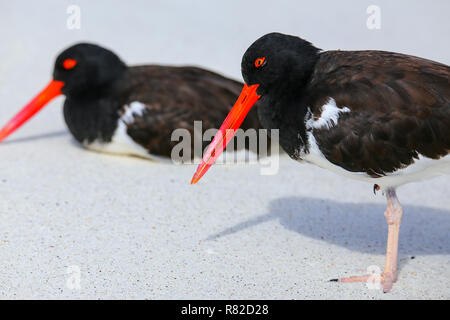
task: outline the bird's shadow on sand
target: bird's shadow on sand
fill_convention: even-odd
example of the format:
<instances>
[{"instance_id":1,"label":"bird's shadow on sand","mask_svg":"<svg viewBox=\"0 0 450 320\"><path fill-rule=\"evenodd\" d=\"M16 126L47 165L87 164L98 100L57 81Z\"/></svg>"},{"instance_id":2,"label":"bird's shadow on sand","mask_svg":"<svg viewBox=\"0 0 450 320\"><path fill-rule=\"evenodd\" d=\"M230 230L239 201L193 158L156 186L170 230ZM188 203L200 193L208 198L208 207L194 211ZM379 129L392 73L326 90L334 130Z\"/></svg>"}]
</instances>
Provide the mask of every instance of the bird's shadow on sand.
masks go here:
<instances>
[{"instance_id":1,"label":"bird's shadow on sand","mask_svg":"<svg viewBox=\"0 0 450 320\"><path fill-rule=\"evenodd\" d=\"M385 205L369 203L346 203L312 198L290 197L275 200L270 203L268 213L240 223L208 238L208 240L214 240L258 225L271 220L277 220L287 229L308 237L324 241L356 251L374 254L385 254L386 247L387 225L384 217ZM441 254L450 254L450 211L419 206L403 205L403 216L400 234L399 255L401 259L406 255Z\"/></svg>"},{"instance_id":2,"label":"bird's shadow on sand","mask_svg":"<svg viewBox=\"0 0 450 320\"><path fill-rule=\"evenodd\" d=\"M9 139L1 143L5 145L10 144L23 143L52 138L56 138L62 136L68 135L70 133L66 130L62 130L60 131L51 132L37 135L35 135L21 138Z\"/></svg>"}]
</instances>

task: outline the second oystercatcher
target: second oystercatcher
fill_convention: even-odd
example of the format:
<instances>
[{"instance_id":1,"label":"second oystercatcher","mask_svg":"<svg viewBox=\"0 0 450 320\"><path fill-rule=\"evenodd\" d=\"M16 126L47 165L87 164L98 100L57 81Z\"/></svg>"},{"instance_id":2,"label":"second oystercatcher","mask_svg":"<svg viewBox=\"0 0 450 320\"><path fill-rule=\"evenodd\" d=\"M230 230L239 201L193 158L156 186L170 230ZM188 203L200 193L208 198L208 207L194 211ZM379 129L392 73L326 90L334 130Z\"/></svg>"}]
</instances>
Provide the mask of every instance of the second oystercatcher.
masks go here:
<instances>
[{"instance_id":1,"label":"second oystercatcher","mask_svg":"<svg viewBox=\"0 0 450 320\"><path fill-rule=\"evenodd\" d=\"M395 188L401 185L450 173L450 67L440 63L404 54L380 51L321 51L309 42L297 37L272 32L260 38L247 49L242 60L242 74L246 83L237 101L208 149L191 182L196 183L214 162L254 104L259 99L258 115L263 126L269 129L279 129L280 145L293 159L317 165L343 176L373 183L375 190L381 189L386 195L388 204L385 212L388 228L386 263L380 281L385 292L389 291L397 278L397 264L399 229L402 216L402 208L396 196ZM358 282L371 280L371 274L334 280L344 282Z\"/></svg>"},{"instance_id":2,"label":"second oystercatcher","mask_svg":"<svg viewBox=\"0 0 450 320\"><path fill-rule=\"evenodd\" d=\"M197 67L178 67L153 65L128 67L116 54L95 44L81 43L67 48L56 59L53 74L53 80L0 131L0 142L4 139L53 99L62 94L66 96L64 107L64 118L69 129L75 139L89 149L110 153L134 155L150 158L157 156L170 157L172 148L179 141L171 141L172 132L176 129L186 129L194 137L194 121L202 121L202 129L217 128L232 106L243 84L214 73ZM245 123L243 127L258 129L260 125L255 111ZM209 143L201 141L205 147Z\"/></svg>"}]
</instances>

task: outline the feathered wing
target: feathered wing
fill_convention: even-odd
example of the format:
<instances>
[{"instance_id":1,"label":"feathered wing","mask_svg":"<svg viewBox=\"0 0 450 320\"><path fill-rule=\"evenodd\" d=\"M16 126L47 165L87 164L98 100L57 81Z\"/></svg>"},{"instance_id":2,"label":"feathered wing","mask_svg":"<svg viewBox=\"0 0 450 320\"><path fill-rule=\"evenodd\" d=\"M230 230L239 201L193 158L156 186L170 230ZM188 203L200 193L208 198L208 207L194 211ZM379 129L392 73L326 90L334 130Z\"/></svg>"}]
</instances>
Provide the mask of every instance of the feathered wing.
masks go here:
<instances>
[{"instance_id":1,"label":"feathered wing","mask_svg":"<svg viewBox=\"0 0 450 320\"><path fill-rule=\"evenodd\" d=\"M331 51L322 53L311 79L308 91L316 93L306 99L314 117L320 117L322 106L332 97L339 108L349 107L350 112L341 113L337 125L327 128L313 129L318 146L324 155L329 161L350 171L367 173L373 176L379 176L409 165L420 155L437 160L450 152L450 67L439 63L407 55L380 51Z\"/></svg>"},{"instance_id":2,"label":"feathered wing","mask_svg":"<svg viewBox=\"0 0 450 320\"><path fill-rule=\"evenodd\" d=\"M131 68L124 80L130 93L122 105L129 105L133 102L138 102L146 106L142 112L133 114L133 121L127 123L127 133L132 139L155 155L170 157L172 148L180 141L171 141L172 132L177 129L187 129L191 136L191 146L194 146L194 121L202 121L202 131L212 128L219 128L238 96L243 84L223 77L212 72L193 67L170 67L149 66ZM244 129L251 128L259 129L259 123L255 110L249 116L244 123ZM209 140L202 143L202 150L208 145ZM190 156L194 156L193 151Z\"/></svg>"}]
</instances>

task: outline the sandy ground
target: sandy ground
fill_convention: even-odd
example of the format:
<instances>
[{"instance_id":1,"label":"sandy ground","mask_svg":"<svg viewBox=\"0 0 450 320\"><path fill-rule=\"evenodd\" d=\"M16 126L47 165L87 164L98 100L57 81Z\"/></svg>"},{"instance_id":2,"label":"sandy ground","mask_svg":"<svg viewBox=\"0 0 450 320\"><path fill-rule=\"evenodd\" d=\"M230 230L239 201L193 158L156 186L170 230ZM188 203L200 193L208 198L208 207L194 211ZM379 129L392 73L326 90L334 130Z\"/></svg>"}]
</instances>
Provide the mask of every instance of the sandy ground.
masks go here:
<instances>
[{"instance_id":1,"label":"sandy ground","mask_svg":"<svg viewBox=\"0 0 450 320\"><path fill-rule=\"evenodd\" d=\"M363 284L340 284L327 281L331 278L362 273L370 266L383 266L387 227L383 215L385 200L381 195L373 196L371 185L343 179L321 169L302 165L282 156L278 175L262 176L258 165L215 166L195 187L188 184L196 166L160 164L141 159L104 155L86 151L76 144L66 129L61 112L62 98L58 98L34 119L0 146L0 298L137 298L160 299L188 298L313 299L371 299L450 299L450 206L448 177L405 186L398 191L405 212L401 231L399 280L390 294L370 290ZM269 31L279 31L303 36L324 49L380 49L410 53L446 63L450 62L448 13L450 9L449 1L420 2L416 1L378 1L382 15L381 30L368 30L366 25L368 1L287 2L287 1L192 2L136 2L76 1L81 9L81 30L66 29L66 7L74 1L0 1L0 37L0 123L4 123L48 82L56 53L73 42L88 40L111 48L130 64L161 63L202 65L240 80L240 57L254 39ZM80 288L75 284L79 274Z\"/></svg>"}]
</instances>

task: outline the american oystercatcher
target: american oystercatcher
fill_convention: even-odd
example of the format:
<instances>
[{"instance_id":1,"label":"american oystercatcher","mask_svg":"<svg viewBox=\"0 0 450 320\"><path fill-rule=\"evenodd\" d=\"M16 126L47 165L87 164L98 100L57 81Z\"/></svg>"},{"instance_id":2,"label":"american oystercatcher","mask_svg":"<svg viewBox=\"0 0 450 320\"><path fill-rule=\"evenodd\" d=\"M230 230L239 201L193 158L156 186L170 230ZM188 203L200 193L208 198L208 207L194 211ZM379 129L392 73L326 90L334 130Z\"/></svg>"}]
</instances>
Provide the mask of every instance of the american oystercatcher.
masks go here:
<instances>
[{"instance_id":1,"label":"american oystercatcher","mask_svg":"<svg viewBox=\"0 0 450 320\"><path fill-rule=\"evenodd\" d=\"M247 49L242 60L242 74L246 83L237 101L206 152L191 182L195 184L215 161L255 102L259 99L258 115L263 127L270 129L279 129L280 144L293 160L314 164L346 177L362 180L374 184L375 191L381 189L387 197L387 207L385 214L388 225L386 264L380 280L383 290L387 293L397 279L397 259L399 231L402 214L402 208L394 190L401 185L450 173L450 67L444 64L404 54L380 51L321 51L309 42L297 37L272 32L260 38ZM370 279L370 275L333 280L344 282L362 282Z\"/></svg>"},{"instance_id":2,"label":"american oystercatcher","mask_svg":"<svg viewBox=\"0 0 450 320\"><path fill-rule=\"evenodd\" d=\"M210 128L218 128L222 120L231 108L242 87L242 83L224 77L215 73L195 67L177 67L152 65L127 67L116 54L95 44L79 43L66 49L56 59L53 74L53 80L0 131L0 142L58 95L64 94L66 98L64 105L64 117L68 127L75 139L89 149L103 152L134 155L149 158L154 158L160 156L169 157L173 146L179 142L170 140L174 129L185 128L194 137L194 120L202 120L202 130ZM260 128L256 110L243 126L247 128ZM209 143L204 141L204 148Z\"/></svg>"}]
</instances>

